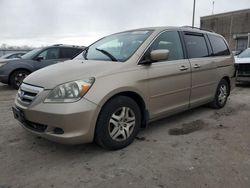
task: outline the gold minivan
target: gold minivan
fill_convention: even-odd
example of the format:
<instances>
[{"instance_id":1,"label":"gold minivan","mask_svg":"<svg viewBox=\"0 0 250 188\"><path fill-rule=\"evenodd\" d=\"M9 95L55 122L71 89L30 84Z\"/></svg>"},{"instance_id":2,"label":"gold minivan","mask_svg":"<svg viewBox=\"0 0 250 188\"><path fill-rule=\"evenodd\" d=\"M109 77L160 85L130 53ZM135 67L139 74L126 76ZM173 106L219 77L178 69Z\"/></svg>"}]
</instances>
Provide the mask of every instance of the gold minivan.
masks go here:
<instances>
[{"instance_id":1,"label":"gold minivan","mask_svg":"<svg viewBox=\"0 0 250 188\"><path fill-rule=\"evenodd\" d=\"M222 36L212 32L186 27L154 27L127 31L114 34L103 38L92 44L73 60L50 66L35 72L26 77L21 86L16 97L13 109L14 116L26 130L35 134L57 142L72 144L86 143L94 141L103 147L110 149L120 149L131 143L140 129L145 127L150 122L186 110L202 105L207 104L215 108L221 108L226 104L230 91L234 88L235 76L234 59L225 40Z\"/></svg>"}]
</instances>

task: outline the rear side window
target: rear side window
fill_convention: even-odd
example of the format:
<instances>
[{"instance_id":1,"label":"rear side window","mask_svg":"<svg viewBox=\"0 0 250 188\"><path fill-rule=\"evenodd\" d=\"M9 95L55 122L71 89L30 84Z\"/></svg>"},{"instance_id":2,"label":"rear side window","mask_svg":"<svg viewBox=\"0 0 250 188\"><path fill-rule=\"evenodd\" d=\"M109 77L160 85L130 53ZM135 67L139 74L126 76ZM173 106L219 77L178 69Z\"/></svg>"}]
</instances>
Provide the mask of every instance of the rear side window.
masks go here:
<instances>
[{"instance_id":1,"label":"rear side window","mask_svg":"<svg viewBox=\"0 0 250 188\"><path fill-rule=\"evenodd\" d=\"M230 55L230 52L223 38L219 37L220 36L208 35L208 37L211 43L213 51L213 55L216 56L223 56Z\"/></svg>"},{"instance_id":2,"label":"rear side window","mask_svg":"<svg viewBox=\"0 0 250 188\"><path fill-rule=\"evenodd\" d=\"M197 58L208 57L209 55L209 54L205 38L204 37L202 34L193 34L185 33L184 37L185 39L186 46L189 58Z\"/></svg>"},{"instance_id":3,"label":"rear side window","mask_svg":"<svg viewBox=\"0 0 250 188\"><path fill-rule=\"evenodd\" d=\"M59 49L57 48L49 48L43 51L43 52L38 55L38 56L43 58L45 60L55 59L59 59Z\"/></svg>"},{"instance_id":4,"label":"rear side window","mask_svg":"<svg viewBox=\"0 0 250 188\"><path fill-rule=\"evenodd\" d=\"M60 48L60 58L65 59L63 58L68 59L70 59L74 57L83 51L82 49L72 48Z\"/></svg>"}]
</instances>

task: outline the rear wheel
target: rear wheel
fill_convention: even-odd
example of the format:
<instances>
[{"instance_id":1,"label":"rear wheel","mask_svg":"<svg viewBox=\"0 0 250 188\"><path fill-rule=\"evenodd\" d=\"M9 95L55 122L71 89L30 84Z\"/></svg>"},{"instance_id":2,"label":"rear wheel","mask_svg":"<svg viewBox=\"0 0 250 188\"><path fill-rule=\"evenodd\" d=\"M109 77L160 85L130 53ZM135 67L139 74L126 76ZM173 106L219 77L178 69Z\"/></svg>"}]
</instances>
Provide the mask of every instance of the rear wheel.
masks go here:
<instances>
[{"instance_id":1,"label":"rear wheel","mask_svg":"<svg viewBox=\"0 0 250 188\"><path fill-rule=\"evenodd\" d=\"M230 88L228 82L224 79L222 79L219 84L217 88L216 94L214 99L213 102L210 103L210 106L217 109L222 108L224 107L226 103L230 92Z\"/></svg>"},{"instance_id":2,"label":"rear wheel","mask_svg":"<svg viewBox=\"0 0 250 188\"><path fill-rule=\"evenodd\" d=\"M17 70L13 72L10 77L10 84L13 88L18 89L22 83L25 77L26 77L31 73L26 70Z\"/></svg>"},{"instance_id":3,"label":"rear wheel","mask_svg":"<svg viewBox=\"0 0 250 188\"><path fill-rule=\"evenodd\" d=\"M120 149L132 143L134 139L140 128L141 120L141 113L139 108L136 102L132 99L128 97L124 96L117 96L109 101L103 108L100 113L97 124L95 135L95 139L96 143L105 148L110 149Z\"/></svg>"}]
</instances>

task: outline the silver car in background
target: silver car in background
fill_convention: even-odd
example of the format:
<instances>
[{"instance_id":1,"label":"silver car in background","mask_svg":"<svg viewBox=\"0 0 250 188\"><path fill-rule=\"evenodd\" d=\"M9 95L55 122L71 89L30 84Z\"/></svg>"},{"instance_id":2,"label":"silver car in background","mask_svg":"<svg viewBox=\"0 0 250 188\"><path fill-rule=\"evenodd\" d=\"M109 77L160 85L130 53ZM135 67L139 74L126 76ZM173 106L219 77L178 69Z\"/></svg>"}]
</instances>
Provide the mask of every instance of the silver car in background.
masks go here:
<instances>
[{"instance_id":1,"label":"silver car in background","mask_svg":"<svg viewBox=\"0 0 250 188\"><path fill-rule=\"evenodd\" d=\"M236 81L241 82L250 82L250 48L247 48L237 56L235 58L235 63L237 68Z\"/></svg>"}]
</instances>

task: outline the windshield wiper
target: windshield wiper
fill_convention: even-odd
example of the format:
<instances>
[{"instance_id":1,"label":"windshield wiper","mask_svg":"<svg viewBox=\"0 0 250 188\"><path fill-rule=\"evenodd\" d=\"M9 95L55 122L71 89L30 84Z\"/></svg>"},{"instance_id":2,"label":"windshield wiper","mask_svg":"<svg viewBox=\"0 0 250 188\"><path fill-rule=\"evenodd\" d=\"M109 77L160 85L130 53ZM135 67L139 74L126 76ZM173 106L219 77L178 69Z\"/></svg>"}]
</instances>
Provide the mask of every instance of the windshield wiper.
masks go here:
<instances>
[{"instance_id":1,"label":"windshield wiper","mask_svg":"<svg viewBox=\"0 0 250 188\"><path fill-rule=\"evenodd\" d=\"M96 50L101 52L107 56L113 61L117 61L115 62L119 61L111 54L105 50L103 49L95 48Z\"/></svg>"},{"instance_id":2,"label":"windshield wiper","mask_svg":"<svg viewBox=\"0 0 250 188\"><path fill-rule=\"evenodd\" d=\"M82 57L83 56L86 61L87 59L87 55L89 47L86 47L83 51Z\"/></svg>"}]
</instances>

